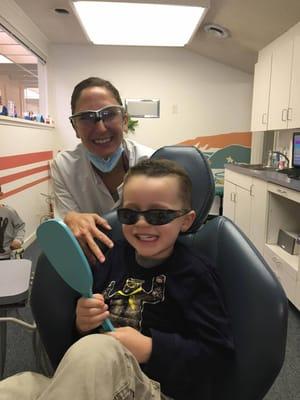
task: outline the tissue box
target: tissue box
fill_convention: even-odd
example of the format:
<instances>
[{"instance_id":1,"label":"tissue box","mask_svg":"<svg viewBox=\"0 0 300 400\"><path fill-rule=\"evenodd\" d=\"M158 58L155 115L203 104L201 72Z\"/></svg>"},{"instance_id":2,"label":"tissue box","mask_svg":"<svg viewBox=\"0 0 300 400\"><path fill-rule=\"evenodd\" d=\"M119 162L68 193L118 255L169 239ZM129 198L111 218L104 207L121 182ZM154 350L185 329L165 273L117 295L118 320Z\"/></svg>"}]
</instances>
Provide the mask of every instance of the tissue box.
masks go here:
<instances>
[{"instance_id":1,"label":"tissue box","mask_svg":"<svg viewBox=\"0 0 300 400\"><path fill-rule=\"evenodd\" d=\"M298 255L299 253L299 246L300 248L298 237L299 239L300 234L295 232L292 232L280 229L279 231L277 244L284 250L288 252L289 254L294 255Z\"/></svg>"}]
</instances>

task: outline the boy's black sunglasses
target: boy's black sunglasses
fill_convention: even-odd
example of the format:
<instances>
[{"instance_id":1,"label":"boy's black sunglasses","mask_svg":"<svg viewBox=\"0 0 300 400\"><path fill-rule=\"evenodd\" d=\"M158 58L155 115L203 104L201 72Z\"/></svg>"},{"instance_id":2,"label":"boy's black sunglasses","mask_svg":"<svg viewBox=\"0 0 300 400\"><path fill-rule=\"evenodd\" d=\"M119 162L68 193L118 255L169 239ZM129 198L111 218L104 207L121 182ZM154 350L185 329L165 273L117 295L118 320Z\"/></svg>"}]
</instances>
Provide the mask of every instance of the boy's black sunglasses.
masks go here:
<instances>
[{"instance_id":1,"label":"boy's black sunglasses","mask_svg":"<svg viewBox=\"0 0 300 400\"><path fill-rule=\"evenodd\" d=\"M152 209L144 211L140 211L134 210L127 208L120 208L117 210L118 218L121 224L132 225L138 222L139 216L143 216L147 222L152 225L164 225L169 223L175 219L182 216L186 214L191 210L187 209L178 210L162 209Z\"/></svg>"}]
</instances>

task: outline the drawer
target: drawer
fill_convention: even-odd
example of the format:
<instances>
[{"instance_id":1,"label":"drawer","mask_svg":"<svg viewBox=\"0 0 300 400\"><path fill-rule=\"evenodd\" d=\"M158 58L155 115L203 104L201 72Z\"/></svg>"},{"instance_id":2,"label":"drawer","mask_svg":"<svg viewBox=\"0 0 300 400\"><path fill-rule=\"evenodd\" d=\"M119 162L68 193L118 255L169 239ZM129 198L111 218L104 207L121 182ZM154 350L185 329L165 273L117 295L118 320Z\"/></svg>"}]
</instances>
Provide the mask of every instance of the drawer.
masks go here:
<instances>
[{"instance_id":1,"label":"drawer","mask_svg":"<svg viewBox=\"0 0 300 400\"><path fill-rule=\"evenodd\" d=\"M297 285L299 281L297 281L297 273L292 266L285 262L283 259L273 252L270 245L265 246L264 256L265 260L278 278L282 285L288 298L292 303L296 305L297 293Z\"/></svg>"},{"instance_id":2,"label":"drawer","mask_svg":"<svg viewBox=\"0 0 300 400\"><path fill-rule=\"evenodd\" d=\"M227 169L225 167L225 173L224 178L225 180L230 182L247 190L250 191L252 183L252 177L238 173L235 172Z\"/></svg>"},{"instance_id":3,"label":"drawer","mask_svg":"<svg viewBox=\"0 0 300 400\"><path fill-rule=\"evenodd\" d=\"M270 183L268 183L267 190L270 192L274 193L283 197L291 200L295 202L300 203L300 192L294 190L278 185Z\"/></svg>"},{"instance_id":4,"label":"drawer","mask_svg":"<svg viewBox=\"0 0 300 400\"><path fill-rule=\"evenodd\" d=\"M290 276L292 280L298 280L299 257L294 255L291 255L281 248L280 246L272 244L266 244L264 254L265 258L271 261L278 263L285 266L286 273Z\"/></svg>"},{"instance_id":5,"label":"drawer","mask_svg":"<svg viewBox=\"0 0 300 400\"><path fill-rule=\"evenodd\" d=\"M280 280L279 273L280 266L278 258L276 258L276 257L271 249L266 245L265 244L264 254L264 258L267 263L279 280Z\"/></svg>"}]
</instances>

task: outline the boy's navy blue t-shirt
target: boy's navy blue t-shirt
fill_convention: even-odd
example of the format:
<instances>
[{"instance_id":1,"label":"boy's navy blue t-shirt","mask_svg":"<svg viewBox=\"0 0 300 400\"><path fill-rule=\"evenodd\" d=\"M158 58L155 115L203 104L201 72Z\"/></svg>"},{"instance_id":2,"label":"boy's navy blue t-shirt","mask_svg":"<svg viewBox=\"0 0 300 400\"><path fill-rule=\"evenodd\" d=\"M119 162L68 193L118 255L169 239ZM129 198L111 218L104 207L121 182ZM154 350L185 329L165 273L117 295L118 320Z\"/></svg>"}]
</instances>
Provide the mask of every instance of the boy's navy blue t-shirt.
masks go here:
<instances>
[{"instance_id":1,"label":"boy's navy blue t-shirt","mask_svg":"<svg viewBox=\"0 0 300 400\"><path fill-rule=\"evenodd\" d=\"M216 371L221 363L232 355L233 341L228 317L217 272L203 256L193 253L182 244L177 243L171 256L158 266L147 268L142 267L136 262L135 251L126 241L119 241L107 255L105 263L96 265L94 269L94 293L103 293L106 301L109 306L110 318L115 327L122 326L131 326L148 336L152 337L152 353L149 361L141 366L144 372L151 378L159 382L163 393L175 399L209 399Z\"/></svg>"}]
</instances>

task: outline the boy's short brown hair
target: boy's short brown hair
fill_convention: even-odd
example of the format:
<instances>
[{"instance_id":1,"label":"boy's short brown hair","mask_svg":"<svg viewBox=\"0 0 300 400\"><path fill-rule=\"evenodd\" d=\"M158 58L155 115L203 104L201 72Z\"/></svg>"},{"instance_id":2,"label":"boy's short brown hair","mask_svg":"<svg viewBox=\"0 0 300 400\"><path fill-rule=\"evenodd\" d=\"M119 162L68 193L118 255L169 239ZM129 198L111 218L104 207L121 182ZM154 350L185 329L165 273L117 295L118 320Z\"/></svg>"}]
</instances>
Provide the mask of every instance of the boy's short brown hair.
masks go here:
<instances>
[{"instance_id":1,"label":"boy's short brown hair","mask_svg":"<svg viewBox=\"0 0 300 400\"><path fill-rule=\"evenodd\" d=\"M141 161L134 166L131 167L125 176L124 181L124 187L129 179L134 176L140 175L144 175L148 177L160 177L173 176L177 178L179 183L179 195L183 203L183 208L191 209L192 205L192 183L187 173L177 162L165 159L146 159Z\"/></svg>"}]
</instances>

